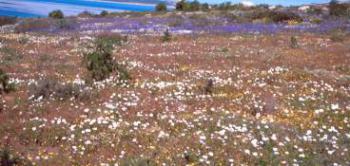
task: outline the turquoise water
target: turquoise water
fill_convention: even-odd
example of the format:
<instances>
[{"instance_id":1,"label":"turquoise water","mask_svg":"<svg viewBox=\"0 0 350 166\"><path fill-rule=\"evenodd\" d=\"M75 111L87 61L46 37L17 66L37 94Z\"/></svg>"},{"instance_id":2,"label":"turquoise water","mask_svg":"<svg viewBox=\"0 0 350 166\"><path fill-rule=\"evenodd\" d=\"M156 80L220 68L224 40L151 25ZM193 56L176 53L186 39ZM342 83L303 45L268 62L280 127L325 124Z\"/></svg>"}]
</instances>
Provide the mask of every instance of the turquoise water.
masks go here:
<instances>
[{"instance_id":1,"label":"turquoise water","mask_svg":"<svg viewBox=\"0 0 350 166\"><path fill-rule=\"evenodd\" d=\"M87 0L0 0L0 15L3 16L29 17L46 17L50 11L54 10L59 9L63 11L65 15L75 15L84 11L88 11L94 13L98 13L104 10L116 12L123 11L134 11L138 12L147 11L154 11L154 5L150 4L140 4L113 2L109 1Z\"/></svg>"}]
</instances>

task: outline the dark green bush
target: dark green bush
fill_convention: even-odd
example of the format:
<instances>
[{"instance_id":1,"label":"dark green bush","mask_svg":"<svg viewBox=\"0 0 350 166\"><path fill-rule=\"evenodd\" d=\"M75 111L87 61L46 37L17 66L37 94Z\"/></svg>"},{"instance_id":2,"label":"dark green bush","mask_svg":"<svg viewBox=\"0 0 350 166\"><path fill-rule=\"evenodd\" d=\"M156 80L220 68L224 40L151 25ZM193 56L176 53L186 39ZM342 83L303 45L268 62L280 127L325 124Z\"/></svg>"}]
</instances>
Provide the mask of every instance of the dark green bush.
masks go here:
<instances>
[{"instance_id":1,"label":"dark green bush","mask_svg":"<svg viewBox=\"0 0 350 166\"><path fill-rule=\"evenodd\" d=\"M208 10L209 8L209 4L207 3L201 4L198 0L194 0L190 2L187 2L186 0L182 0L176 3L176 10L181 11L191 11Z\"/></svg>"},{"instance_id":2,"label":"dark green bush","mask_svg":"<svg viewBox=\"0 0 350 166\"><path fill-rule=\"evenodd\" d=\"M12 92L10 91L14 91L15 87L14 89L14 84L10 84L9 81L9 77L1 68L0 71L0 94Z\"/></svg>"},{"instance_id":3,"label":"dark green bush","mask_svg":"<svg viewBox=\"0 0 350 166\"><path fill-rule=\"evenodd\" d=\"M293 35L290 39L290 47L294 49L299 47L298 46L297 38L294 36Z\"/></svg>"},{"instance_id":4,"label":"dark green bush","mask_svg":"<svg viewBox=\"0 0 350 166\"><path fill-rule=\"evenodd\" d=\"M350 14L349 12L350 6L349 4L345 4L344 2L344 4L340 3L336 0L332 0L329 4L329 14L332 16L350 16L349 14Z\"/></svg>"},{"instance_id":5,"label":"dark green bush","mask_svg":"<svg viewBox=\"0 0 350 166\"><path fill-rule=\"evenodd\" d=\"M184 158L185 158L187 164L192 164L198 162L199 159L198 158L195 154L191 152L188 152L184 154Z\"/></svg>"},{"instance_id":6,"label":"dark green bush","mask_svg":"<svg viewBox=\"0 0 350 166\"><path fill-rule=\"evenodd\" d=\"M92 17L96 16L92 13L88 11L84 11L80 13L79 12L78 17Z\"/></svg>"},{"instance_id":7,"label":"dark green bush","mask_svg":"<svg viewBox=\"0 0 350 166\"><path fill-rule=\"evenodd\" d=\"M189 10L192 11L199 11L201 7L201 4L196 0L192 1L189 5Z\"/></svg>"},{"instance_id":8,"label":"dark green bush","mask_svg":"<svg viewBox=\"0 0 350 166\"><path fill-rule=\"evenodd\" d=\"M207 3L203 3L201 6L201 10L202 10L206 11L210 9L209 4Z\"/></svg>"},{"instance_id":9,"label":"dark green bush","mask_svg":"<svg viewBox=\"0 0 350 166\"><path fill-rule=\"evenodd\" d=\"M324 21L322 19L316 18L314 19L313 19L309 22L316 24L320 24Z\"/></svg>"},{"instance_id":10,"label":"dark green bush","mask_svg":"<svg viewBox=\"0 0 350 166\"><path fill-rule=\"evenodd\" d=\"M90 77L94 80L99 81L103 80L109 77L112 72L113 72L115 68L115 64L112 58L112 56L110 52L98 51L96 51L85 55L86 66L90 73Z\"/></svg>"},{"instance_id":11,"label":"dark green bush","mask_svg":"<svg viewBox=\"0 0 350 166\"><path fill-rule=\"evenodd\" d=\"M32 95L31 99L36 99L40 98L47 99L51 97L61 100L66 100L72 98L82 101L84 100L88 100L94 95L91 91L84 88L84 86L71 83L64 84L60 83L55 79L43 79L38 81L38 83L29 87L29 93L31 97Z\"/></svg>"},{"instance_id":12,"label":"dark green bush","mask_svg":"<svg viewBox=\"0 0 350 166\"><path fill-rule=\"evenodd\" d=\"M214 6L212 7L218 10L245 10L249 8L250 7L247 7L240 3L238 4L233 4L230 2L225 2Z\"/></svg>"},{"instance_id":13,"label":"dark green bush","mask_svg":"<svg viewBox=\"0 0 350 166\"><path fill-rule=\"evenodd\" d=\"M0 165L3 166L12 166L19 165L20 163L20 158L19 158L16 156L12 155L8 149L3 149L5 150L0 150Z\"/></svg>"},{"instance_id":14,"label":"dark green bush","mask_svg":"<svg viewBox=\"0 0 350 166\"><path fill-rule=\"evenodd\" d=\"M5 47L0 48L0 52L3 53L2 62L2 64L10 65L14 63L19 63L17 62L23 58L23 55L15 49L8 47L5 46Z\"/></svg>"},{"instance_id":15,"label":"dark green bush","mask_svg":"<svg viewBox=\"0 0 350 166\"><path fill-rule=\"evenodd\" d=\"M35 30L46 29L50 28L52 23L51 22L51 21L43 19L25 19L25 20L18 24L15 28L15 32L20 33L22 33Z\"/></svg>"},{"instance_id":16,"label":"dark green bush","mask_svg":"<svg viewBox=\"0 0 350 166\"><path fill-rule=\"evenodd\" d=\"M131 79L131 77L129 73L124 66L118 64L117 63L116 68L118 72L119 80L122 81L127 81Z\"/></svg>"},{"instance_id":17,"label":"dark green bush","mask_svg":"<svg viewBox=\"0 0 350 166\"><path fill-rule=\"evenodd\" d=\"M346 32L347 31L341 28L338 29L332 30L330 33L330 40L334 42L343 42L346 38L348 35L348 33Z\"/></svg>"},{"instance_id":18,"label":"dark green bush","mask_svg":"<svg viewBox=\"0 0 350 166\"><path fill-rule=\"evenodd\" d=\"M129 158L121 162L121 166L156 166L156 163L155 163L149 159L141 158Z\"/></svg>"},{"instance_id":19,"label":"dark green bush","mask_svg":"<svg viewBox=\"0 0 350 166\"><path fill-rule=\"evenodd\" d=\"M104 10L102 12L101 10L100 16L104 17L107 16L108 16L109 12Z\"/></svg>"},{"instance_id":20,"label":"dark green bush","mask_svg":"<svg viewBox=\"0 0 350 166\"><path fill-rule=\"evenodd\" d=\"M67 29L65 30L72 29L74 28L74 21L72 20L64 19L60 19L58 20L57 20L56 24L57 28L62 29Z\"/></svg>"},{"instance_id":21,"label":"dark green bush","mask_svg":"<svg viewBox=\"0 0 350 166\"><path fill-rule=\"evenodd\" d=\"M270 6L267 4L260 4L256 6L256 8L265 9L269 9Z\"/></svg>"},{"instance_id":22,"label":"dark green bush","mask_svg":"<svg viewBox=\"0 0 350 166\"><path fill-rule=\"evenodd\" d=\"M214 85L214 81L211 79L209 79L206 84L204 88L205 95L206 94L210 94L210 96L213 92Z\"/></svg>"},{"instance_id":23,"label":"dark green bush","mask_svg":"<svg viewBox=\"0 0 350 166\"><path fill-rule=\"evenodd\" d=\"M117 72L120 80L126 80L130 79L130 75L128 73L125 68L124 68L113 60L112 56L112 52L115 45L120 45L127 40L126 37L124 37L117 35L101 35L96 39L95 44L95 51L87 54L86 53L84 62L88 70L90 75L89 78L96 81L100 81L105 79L109 77L111 73L116 72Z\"/></svg>"},{"instance_id":24,"label":"dark green bush","mask_svg":"<svg viewBox=\"0 0 350 166\"><path fill-rule=\"evenodd\" d=\"M294 13L288 12L273 12L269 14L269 19L270 17L272 21L277 23L282 22L294 20L294 21L301 22L303 21L302 17L301 17L298 15Z\"/></svg>"},{"instance_id":25,"label":"dark green bush","mask_svg":"<svg viewBox=\"0 0 350 166\"><path fill-rule=\"evenodd\" d=\"M311 7L307 10L308 15L309 14L319 15L323 14L323 10L321 8Z\"/></svg>"},{"instance_id":26,"label":"dark green bush","mask_svg":"<svg viewBox=\"0 0 350 166\"><path fill-rule=\"evenodd\" d=\"M168 29L164 32L164 33L162 37L162 41L165 42L167 42L171 40L171 35Z\"/></svg>"},{"instance_id":27,"label":"dark green bush","mask_svg":"<svg viewBox=\"0 0 350 166\"><path fill-rule=\"evenodd\" d=\"M14 17L5 17L1 16L0 19L0 26L11 24L15 24L17 21L18 20Z\"/></svg>"},{"instance_id":28,"label":"dark green bush","mask_svg":"<svg viewBox=\"0 0 350 166\"><path fill-rule=\"evenodd\" d=\"M164 3L158 3L156 6L156 11L161 12L167 11L167 5Z\"/></svg>"},{"instance_id":29,"label":"dark green bush","mask_svg":"<svg viewBox=\"0 0 350 166\"><path fill-rule=\"evenodd\" d=\"M55 10L51 12L50 11L49 16L50 18L59 19L63 19L64 17L64 15L62 11L60 10Z\"/></svg>"},{"instance_id":30,"label":"dark green bush","mask_svg":"<svg viewBox=\"0 0 350 166\"><path fill-rule=\"evenodd\" d=\"M96 37L95 43L96 51L103 52L109 52L113 51L114 46L117 45L123 45L121 44L127 41L127 38L128 37L115 34L102 34Z\"/></svg>"},{"instance_id":31,"label":"dark green bush","mask_svg":"<svg viewBox=\"0 0 350 166\"><path fill-rule=\"evenodd\" d=\"M188 11L190 7L188 6L190 6L188 2L185 1L187 0L182 0L176 3L176 8L175 6L176 10L181 11Z\"/></svg>"}]
</instances>

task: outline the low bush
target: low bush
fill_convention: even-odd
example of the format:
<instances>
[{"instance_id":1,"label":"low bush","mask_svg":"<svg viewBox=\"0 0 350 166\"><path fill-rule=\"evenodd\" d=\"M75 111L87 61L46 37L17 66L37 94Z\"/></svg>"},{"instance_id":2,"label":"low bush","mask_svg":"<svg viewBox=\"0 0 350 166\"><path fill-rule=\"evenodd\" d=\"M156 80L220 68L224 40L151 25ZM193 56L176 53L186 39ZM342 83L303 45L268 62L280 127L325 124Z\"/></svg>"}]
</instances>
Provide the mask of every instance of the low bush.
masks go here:
<instances>
[{"instance_id":1,"label":"low bush","mask_svg":"<svg viewBox=\"0 0 350 166\"><path fill-rule=\"evenodd\" d=\"M164 3L158 3L156 6L156 11L158 12L162 12L167 11L167 5Z\"/></svg>"},{"instance_id":2,"label":"low bush","mask_svg":"<svg viewBox=\"0 0 350 166\"><path fill-rule=\"evenodd\" d=\"M0 166L11 166L24 165L28 166L33 165L30 162L16 155L12 154L8 148L3 148L5 149L0 149Z\"/></svg>"},{"instance_id":3,"label":"low bush","mask_svg":"<svg viewBox=\"0 0 350 166\"><path fill-rule=\"evenodd\" d=\"M115 64L113 60L112 56L110 52L100 51L96 51L85 55L85 63L90 75L89 77L96 81L100 81L105 79L109 77L111 73L115 70Z\"/></svg>"},{"instance_id":4,"label":"low bush","mask_svg":"<svg viewBox=\"0 0 350 166\"><path fill-rule=\"evenodd\" d=\"M84 11L80 13L79 12L78 17L93 17L96 15L88 11Z\"/></svg>"},{"instance_id":5,"label":"low bush","mask_svg":"<svg viewBox=\"0 0 350 166\"><path fill-rule=\"evenodd\" d=\"M71 98L82 101L85 100L90 100L93 95L93 93L82 85L78 85L71 83L63 84L54 79L41 79L43 80L39 80L37 84L32 85L29 87L29 91L31 98L35 100L40 98L47 99L51 97L56 99L63 100L71 99Z\"/></svg>"},{"instance_id":6,"label":"low bush","mask_svg":"<svg viewBox=\"0 0 350 166\"><path fill-rule=\"evenodd\" d=\"M270 14L270 18L271 18L273 22L278 22L276 23L289 21L293 20L291 21L301 22L303 21L302 17L301 17L298 15L294 13L288 12L273 12Z\"/></svg>"},{"instance_id":7,"label":"low bush","mask_svg":"<svg viewBox=\"0 0 350 166\"><path fill-rule=\"evenodd\" d=\"M201 10L206 11L207 11L211 8L210 7L208 3L203 3L201 6Z\"/></svg>"},{"instance_id":8,"label":"low bush","mask_svg":"<svg viewBox=\"0 0 350 166\"><path fill-rule=\"evenodd\" d=\"M341 28L337 28L339 29L332 30L330 33L330 40L334 42L343 42L346 38L348 35L348 33L346 32L347 31Z\"/></svg>"},{"instance_id":9,"label":"low bush","mask_svg":"<svg viewBox=\"0 0 350 166\"><path fill-rule=\"evenodd\" d=\"M189 10L192 11L199 11L201 8L201 4L196 0L195 0L189 3Z\"/></svg>"},{"instance_id":10,"label":"low bush","mask_svg":"<svg viewBox=\"0 0 350 166\"><path fill-rule=\"evenodd\" d=\"M258 11L253 11L249 17L253 20L260 19L265 19L271 22L277 23L281 23L290 21L301 22L303 21L302 17L294 13L290 12L284 12L265 10L256 10Z\"/></svg>"},{"instance_id":11,"label":"low bush","mask_svg":"<svg viewBox=\"0 0 350 166\"><path fill-rule=\"evenodd\" d=\"M209 79L206 84L204 88L204 93L207 94L211 95L213 93L214 83L212 79Z\"/></svg>"},{"instance_id":12,"label":"low bush","mask_svg":"<svg viewBox=\"0 0 350 166\"><path fill-rule=\"evenodd\" d=\"M29 38L24 36L20 37L17 39L17 41L18 43L24 45L22 44L27 44L29 42Z\"/></svg>"},{"instance_id":13,"label":"low bush","mask_svg":"<svg viewBox=\"0 0 350 166\"><path fill-rule=\"evenodd\" d=\"M75 28L74 27L75 22L71 19L59 19L58 21L57 19L56 26L58 29L63 29L67 30Z\"/></svg>"},{"instance_id":14,"label":"low bush","mask_svg":"<svg viewBox=\"0 0 350 166\"><path fill-rule=\"evenodd\" d=\"M184 154L184 156L186 163L190 165L194 163L198 162L199 159L198 158L195 154L191 152L188 152Z\"/></svg>"},{"instance_id":15,"label":"low bush","mask_svg":"<svg viewBox=\"0 0 350 166\"><path fill-rule=\"evenodd\" d=\"M45 29L49 29L50 28L52 23L49 20L45 19L27 19L19 23L15 28L15 32L20 33L28 32L33 31L37 31Z\"/></svg>"},{"instance_id":16,"label":"low bush","mask_svg":"<svg viewBox=\"0 0 350 166\"><path fill-rule=\"evenodd\" d=\"M171 40L171 35L168 29L164 32L164 33L162 37L162 41L165 42L167 42Z\"/></svg>"},{"instance_id":17,"label":"low bush","mask_svg":"<svg viewBox=\"0 0 350 166\"><path fill-rule=\"evenodd\" d=\"M14 17L5 17L1 16L0 19L0 26L11 24L15 24L17 21L18 20Z\"/></svg>"},{"instance_id":18,"label":"low bush","mask_svg":"<svg viewBox=\"0 0 350 166\"><path fill-rule=\"evenodd\" d=\"M184 1L186 0L182 0L177 2L175 8L177 9L175 10L182 11L188 11L190 7L188 2Z\"/></svg>"},{"instance_id":19,"label":"low bush","mask_svg":"<svg viewBox=\"0 0 350 166\"><path fill-rule=\"evenodd\" d=\"M310 21L310 22L314 24L320 24L324 21L323 20L318 18L315 18Z\"/></svg>"},{"instance_id":20,"label":"low bush","mask_svg":"<svg viewBox=\"0 0 350 166\"><path fill-rule=\"evenodd\" d=\"M1 68L0 71L0 94L7 93L8 93L15 90L14 84L9 83L9 77L7 73L5 73Z\"/></svg>"},{"instance_id":21,"label":"low bush","mask_svg":"<svg viewBox=\"0 0 350 166\"><path fill-rule=\"evenodd\" d=\"M101 11L100 15L101 17L105 17L109 15L109 12L104 10L102 11Z\"/></svg>"},{"instance_id":22,"label":"low bush","mask_svg":"<svg viewBox=\"0 0 350 166\"><path fill-rule=\"evenodd\" d=\"M14 63L14 62L17 63L20 59L24 58L22 57L24 56L15 49L8 47L5 46L5 47L0 48L0 52L3 53L3 56L1 60L1 64L10 65Z\"/></svg>"},{"instance_id":23,"label":"low bush","mask_svg":"<svg viewBox=\"0 0 350 166\"><path fill-rule=\"evenodd\" d=\"M157 164L155 163L149 159L141 158L128 158L121 162L121 166L154 166Z\"/></svg>"},{"instance_id":24,"label":"low bush","mask_svg":"<svg viewBox=\"0 0 350 166\"><path fill-rule=\"evenodd\" d=\"M205 3L201 4L198 0L194 0L190 2L187 2L186 0L182 0L177 2L175 7L177 11L196 11L203 10L205 11L210 9L210 7L208 3Z\"/></svg>"},{"instance_id":25,"label":"low bush","mask_svg":"<svg viewBox=\"0 0 350 166\"><path fill-rule=\"evenodd\" d=\"M294 49L298 48L298 45L297 38L294 36L293 35L290 39L290 46L293 50Z\"/></svg>"},{"instance_id":26,"label":"low bush","mask_svg":"<svg viewBox=\"0 0 350 166\"><path fill-rule=\"evenodd\" d=\"M311 7L307 10L307 12L308 14L319 15L323 14L323 10L321 8Z\"/></svg>"},{"instance_id":27,"label":"low bush","mask_svg":"<svg viewBox=\"0 0 350 166\"><path fill-rule=\"evenodd\" d=\"M340 2L336 0L332 0L329 4L329 14L332 16L338 16L336 17L345 16L350 16L350 5L345 3L338 3Z\"/></svg>"},{"instance_id":28,"label":"low bush","mask_svg":"<svg viewBox=\"0 0 350 166\"><path fill-rule=\"evenodd\" d=\"M49 16L50 18L59 19L63 19L64 17L64 15L62 11L60 10L55 10L51 12L50 11Z\"/></svg>"},{"instance_id":29,"label":"low bush","mask_svg":"<svg viewBox=\"0 0 350 166\"><path fill-rule=\"evenodd\" d=\"M117 34L100 34L100 35L96 37L95 43L95 47L96 51L103 52L109 52L113 51L114 46L118 45L119 46L126 42L127 41L127 37L126 36L122 36Z\"/></svg>"},{"instance_id":30,"label":"low bush","mask_svg":"<svg viewBox=\"0 0 350 166\"><path fill-rule=\"evenodd\" d=\"M93 52L85 54L84 59L84 63L86 67L89 72L89 78L92 80L97 81L101 81L109 77L113 72L117 72L118 75L120 80L126 80L130 79L130 75L128 73L126 69L117 63L115 61L112 57L112 52L114 48L115 45L120 45L127 40L127 38L122 36L116 35L109 35L105 34L97 37L95 43L95 49Z\"/></svg>"}]
</instances>

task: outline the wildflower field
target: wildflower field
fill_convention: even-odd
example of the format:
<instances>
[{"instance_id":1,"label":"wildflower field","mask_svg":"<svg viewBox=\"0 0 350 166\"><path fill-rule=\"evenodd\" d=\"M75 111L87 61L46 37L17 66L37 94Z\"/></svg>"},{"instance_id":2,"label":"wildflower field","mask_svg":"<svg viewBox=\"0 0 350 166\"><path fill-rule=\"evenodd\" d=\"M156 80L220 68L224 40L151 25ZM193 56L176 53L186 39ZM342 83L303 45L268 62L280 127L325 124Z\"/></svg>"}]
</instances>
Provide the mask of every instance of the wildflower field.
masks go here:
<instances>
[{"instance_id":1,"label":"wildflower field","mask_svg":"<svg viewBox=\"0 0 350 166\"><path fill-rule=\"evenodd\" d=\"M58 26L52 23L35 29L25 29L26 33L4 32L0 34L0 85L0 159L21 165L232 165L350 165L350 49L349 24L346 20L316 24L294 25L284 24L234 23L216 19L205 18L202 22L191 22L191 18L180 19L176 22L177 17L161 18L143 16L103 18L75 18L69 26ZM339 35L333 30L340 28L343 32ZM102 54L105 59L94 56Z\"/></svg>"}]
</instances>

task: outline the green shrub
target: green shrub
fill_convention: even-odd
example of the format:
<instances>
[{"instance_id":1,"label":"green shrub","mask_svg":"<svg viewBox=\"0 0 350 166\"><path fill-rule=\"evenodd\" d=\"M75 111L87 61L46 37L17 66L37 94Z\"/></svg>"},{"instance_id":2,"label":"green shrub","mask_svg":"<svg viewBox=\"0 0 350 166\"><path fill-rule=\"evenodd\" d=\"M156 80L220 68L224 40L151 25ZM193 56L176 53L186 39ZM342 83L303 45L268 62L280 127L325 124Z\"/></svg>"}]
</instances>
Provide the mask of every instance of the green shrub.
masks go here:
<instances>
[{"instance_id":1,"label":"green shrub","mask_svg":"<svg viewBox=\"0 0 350 166\"><path fill-rule=\"evenodd\" d=\"M116 69L118 72L119 80L122 81L127 81L131 79L131 77L129 73L124 66L118 64L116 65Z\"/></svg>"},{"instance_id":2,"label":"green shrub","mask_svg":"<svg viewBox=\"0 0 350 166\"><path fill-rule=\"evenodd\" d=\"M122 36L115 34L101 34L96 38L95 43L96 51L103 52L109 52L113 51L114 46L117 45L123 45L121 44L127 41L127 37L126 36Z\"/></svg>"},{"instance_id":3,"label":"green shrub","mask_svg":"<svg viewBox=\"0 0 350 166\"><path fill-rule=\"evenodd\" d=\"M163 42L167 42L171 40L171 35L168 29L164 32L162 39Z\"/></svg>"},{"instance_id":4,"label":"green shrub","mask_svg":"<svg viewBox=\"0 0 350 166\"><path fill-rule=\"evenodd\" d=\"M31 99L36 99L41 98L46 99L50 97L52 97L61 100L66 100L72 98L82 101L84 100L88 100L93 96L92 92L86 89L81 85L76 85L72 83L63 84L54 79L43 79L38 81L38 83L29 87L29 95L32 96Z\"/></svg>"},{"instance_id":5,"label":"green shrub","mask_svg":"<svg viewBox=\"0 0 350 166\"><path fill-rule=\"evenodd\" d=\"M220 10L228 10L233 8L232 4L230 3L232 2L225 2L218 5L220 6L216 7Z\"/></svg>"},{"instance_id":6,"label":"green shrub","mask_svg":"<svg viewBox=\"0 0 350 166\"><path fill-rule=\"evenodd\" d=\"M202 10L206 11L210 9L209 4L207 3L203 3L201 6L201 10Z\"/></svg>"},{"instance_id":7,"label":"green shrub","mask_svg":"<svg viewBox=\"0 0 350 166\"><path fill-rule=\"evenodd\" d=\"M80 13L79 12L78 17L92 17L96 16L92 13L88 11L84 11Z\"/></svg>"},{"instance_id":8,"label":"green shrub","mask_svg":"<svg viewBox=\"0 0 350 166\"><path fill-rule=\"evenodd\" d=\"M129 158L121 162L121 166L154 166L157 164L155 163L149 159L141 158Z\"/></svg>"},{"instance_id":9,"label":"green shrub","mask_svg":"<svg viewBox=\"0 0 350 166\"><path fill-rule=\"evenodd\" d=\"M298 48L298 44L297 39L295 36L292 36L290 39L290 47L294 49Z\"/></svg>"},{"instance_id":10,"label":"green shrub","mask_svg":"<svg viewBox=\"0 0 350 166\"><path fill-rule=\"evenodd\" d=\"M206 94L210 94L211 95L213 93L214 83L212 79L209 79L206 84L204 88L205 95Z\"/></svg>"},{"instance_id":11,"label":"green shrub","mask_svg":"<svg viewBox=\"0 0 350 166\"><path fill-rule=\"evenodd\" d=\"M25 44L29 42L29 38L24 36L21 37L17 39L19 40L17 40L19 44Z\"/></svg>"},{"instance_id":12,"label":"green shrub","mask_svg":"<svg viewBox=\"0 0 350 166\"><path fill-rule=\"evenodd\" d=\"M101 10L100 16L104 17L108 15L110 13L107 11L103 10L102 12Z\"/></svg>"},{"instance_id":13,"label":"green shrub","mask_svg":"<svg viewBox=\"0 0 350 166\"><path fill-rule=\"evenodd\" d=\"M20 53L15 49L8 47L2 47L1 49L0 47L0 52L3 53L2 64L5 64L10 65L14 63L16 63L23 58L23 55Z\"/></svg>"},{"instance_id":14,"label":"green shrub","mask_svg":"<svg viewBox=\"0 0 350 166\"><path fill-rule=\"evenodd\" d=\"M187 164L190 164L198 162L199 159L198 158L195 154L191 152L188 152L184 154L184 158L185 158Z\"/></svg>"},{"instance_id":15,"label":"green shrub","mask_svg":"<svg viewBox=\"0 0 350 166\"><path fill-rule=\"evenodd\" d=\"M73 29L74 28L73 24L75 23L71 20L65 19L61 19L57 20L56 24L57 28L62 29L67 29L65 30L69 29Z\"/></svg>"},{"instance_id":16,"label":"green shrub","mask_svg":"<svg viewBox=\"0 0 350 166\"><path fill-rule=\"evenodd\" d=\"M311 23L316 24L320 24L324 21L322 19L316 18L314 19L313 20L312 18Z\"/></svg>"},{"instance_id":17,"label":"green shrub","mask_svg":"<svg viewBox=\"0 0 350 166\"><path fill-rule=\"evenodd\" d=\"M209 4L206 3L202 4L197 0L194 0L190 2L188 2L185 0L181 0L176 3L176 10L181 11L191 11L208 10L209 8Z\"/></svg>"},{"instance_id":18,"label":"green shrub","mask_svg":"<svg viewBox=\"0 0 350 166\"><path fill-rule=\"evenodd\" d=\"M176 10L181 11L188 11L189 10L189 6L190 6L188 2L185 1L187 0L180 0L182 1L178 1L176 4L176 8L175 6Z\"/></svg>"},{"instance_id":19,"label":"green shrub","mask_svg":"<svg viewBox=\"0 0 350 166\"><path fill-rule=\"evenodd\" d=\"M290 21L293 20L298 22L302 22L303 20L300 16L294 13L288 12L271 12L269 15L269 19L270 17L272 21L277 23L282 22Z\"/></svg>"},{"instance_id":20,"label":"green shrub","mask_svg":"<svg viewBox=\"0 0 350 166\"><path fill-rule=\"evenodd\" d=\"M3 166L12 166L19 165L21 162L20 158L11 154L9 150L6 148L3 150L0 149L0 165Z\"/></svg>"},{"instance_id":21,"label":"green shrub","mask_svg":"<svg viewBox=\"0 0 350 166\"><path fill-rule=\"evenodd\" d=\"M18 20L14 17L5 17L1 16L0 19L0 26L11 24L15 24L17 21Z\"/></svg>"},{"instance_id":22,"label":"green shrub","mask_svg":"<svg viewBox=\"0 0 350 166\"><path fill-rule=\"evenodd\" d=\"M189 5L189 10L192 11L199 11L201 7L201 4L196 0L192 1Z\"/></svg>"},{"instance_id":23,"label":"green shrub","mask_svg":"<svg viewBox=\"0 0 350 166\"><path fill-rule=\"evenodd\" d=\"M332 0L329 4L329 14L332 16L348 16L349 12L348 14L350 7L350 5L346 4L339 3L337 0Z\"/></svg>"},{"instance_id":24,"label":"green shrub","mask_svg":"<svg viewBox=\"0 0 350 166\"><path fill-rule=\"evenodd\" d=\"M109 77L112 72L113 72L115 68L115 64L112 58L112 56L110 52L100 51L96 51L85 55L86 66L89 72L90 72L90 76L93 80L100 81L105 79Z\"/></svg>"},{"instance_id":25,"label":"green shrub","mask_svg":"<svg viewBox=\"0 0 350 166\"><path fill-rule=\"evenodd\" d=\"M50 18L59 19L63 19L64 17L64 15L62 11L60 10L55 10L51 12L50 11L49 16Z\"/></svg>"},{"instance_id":26,"label":"green shrub","mask_svg":"<svg viewBox=\"0 0 350 166\"><path fill-rule=\"evenodd\" d=\"M321 8L311 7L307 10L308 15L309 14L319 15L323 14L323 10Z\"/></svg>"},{"instance_id":27,"label":"green shrub","mask_svg":"<svg viewBox=\"0 0 350 166\"><path fill-rule=\"evenodd\" d=\"M165 3L158 3L156 6L156 11L161 12L167 11L167 7Z\"/></svg>"},{"instance_id":28,"label":"green shrub","mask_svg":"<svg viewBox=\"0 0 350 166\"><path fill-rule=\"evenodd\" d=\"M21 22L15 27L15 32L20 33L22 33L34 30L47 29L51 27L51 21L42 19L26 19Z\"/></svg>"},{"instance_id":29,"label":"green shrub","mask_svg":"<svg viewBox=\"0 0 350 166\"><path fill-rule=\"evenodd\" d=\"M93 52L85 54L84 59L84 63L86 67L89 72L89 79L97 81L101 81L109 77L113 72L117 72L118 76L119 76L119 80L127 80L131 79L131 78L126 69L122 66L115 62L112 57L112 52L114 48L115 45L120 45L127 40L127 38L122 36L116 35L110 35L104 34L96 38L95 43L95 49Z\"/></svg>"},{"instance_id":30,"label":"green shrub","mask_svg":"<svg viewBox=\"0 0 350 166\"><path fill-rule=\"evenodd\" d=\"M343 42L346 38L348 34L347 33L347 32L342 29L336 29L330 32L330 40L334 42Z\"/></svg>"},{"instance_id":31,"label":"green shrub","mask_svg":"<svg viewBox=\"0 0 350 166\"><path fill-rule=\"evenodd\" d=\"M14 91L15 87L14 89L14 84L10 84L9 81L9 77L1 68L0 71L0 94L4 93L8 93L12 91Z\"/></svg>"},{"instance_id":32,"label":"green shrub","mask_svg":"<svg viewBox=\"0 0 350 166\"><path fill-rule=\"evenodd\" d=\"M252 20L262 19L266 19L269 21L276 23L280 23L290 21L302 22L304 20L300 16L294 13L290 12L284 12L265 10L265 9L263 10L254 10L248 17Z\"/></svg>"}]
</instances>

